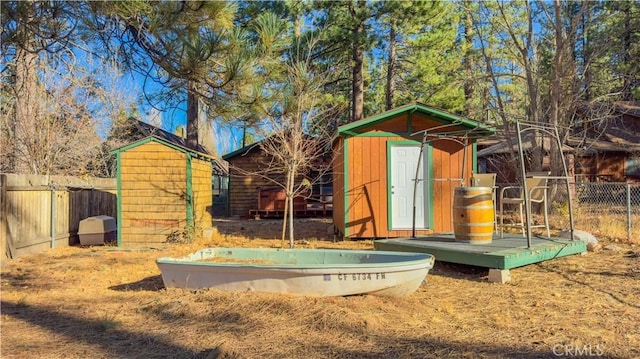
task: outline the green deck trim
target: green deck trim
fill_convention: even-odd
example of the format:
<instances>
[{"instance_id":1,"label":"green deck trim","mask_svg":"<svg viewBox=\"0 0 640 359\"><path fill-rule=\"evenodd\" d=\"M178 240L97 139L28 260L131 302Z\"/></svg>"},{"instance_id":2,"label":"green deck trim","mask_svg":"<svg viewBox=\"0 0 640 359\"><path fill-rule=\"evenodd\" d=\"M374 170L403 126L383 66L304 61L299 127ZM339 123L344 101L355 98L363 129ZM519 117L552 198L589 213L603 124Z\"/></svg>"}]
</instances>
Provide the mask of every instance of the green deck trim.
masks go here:
<instances>
[{"instance_id":1,"label":"green deck trim","mask_svg":"<svg viewBox=\"0 0 640 359\"><path fill-rule=\"evenodd\" d=\"M471 129L477 128L483 131L487 135L495 134L495 129L470 119L429 106L415 102L365 119L347 124L339 127L337 132L341 135L354 132L359 129L371 126L403 113L409 112L411 113L418 112L424 115L429 116L434 120L444 123L459 122L461 126Z\"/></svg>"},{"instance_id":2,"label":"green deck trim","mask_svg":"<svg viewBox=\"0 0 640 359\"><path fill-rule=\"evenodd\" d=\"M116 212L117 230L117 246L120 247L122 246L122 183L121 160L121 152L116 152L116 167L117 189L117 196L116 200L117 204Z\"/></svg>"},{"instance_id":3,"label":"green deck trim","mask_svg":"<svg viewBox=\"0 0 640 359\"><path fill-rule=\"evenodd\" d=\"M193 186L192 163L192 159L191 154L187 153L186 156L186 214L187 226L195 226L194 220L193 198Z\"/></svg>"},{"instance_id":4,"label":"green deck trim","mask_svg":"<svg viewBox=\"0 0 640 359\"><path fill-rule=\"evenodd\" d=\"M375 250L416 252L433 254L437 261L456 263L498 269L510 269L557 258L586 252L586 242L555 238L533 237L531 250L526 245L526 238L516 234L512 235L507 235L502 239L495 239L489 244L472 244L454 241L453 234L437 234L421 237L417 239L404 238L386 239L374 241Z\"/></svg>"}]
</instances>

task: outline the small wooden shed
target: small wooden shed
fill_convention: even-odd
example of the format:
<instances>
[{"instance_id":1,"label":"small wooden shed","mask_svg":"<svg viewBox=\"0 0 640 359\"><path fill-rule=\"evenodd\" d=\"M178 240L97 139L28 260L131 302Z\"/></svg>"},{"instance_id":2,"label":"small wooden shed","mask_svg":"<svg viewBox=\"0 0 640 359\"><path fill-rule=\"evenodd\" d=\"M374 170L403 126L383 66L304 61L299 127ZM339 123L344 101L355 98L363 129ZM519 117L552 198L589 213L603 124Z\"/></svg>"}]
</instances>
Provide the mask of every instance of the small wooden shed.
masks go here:
<instances>
[{"instance_id":1,"label":"small wooden shed","mask_svg":"<svg viewBox=\"0 0 640 359\"><path fill-rule=\"evenodd\" d=\"M110 152L116 155L117 171L117 246L139 246L154 243L166 242L168 238L180 236L186 233L198 235L198 231L212 226L212 164L217 160L208 154L198 152L156 136L149 136Z\"/></svg>"},{"instance_id":2,"label":"small wooden shed","mask_svg":"<svg viewBox=\"0 0 640 359\"><path fill-rule=\"evenodd\" d=\"M284 192L274 182L285 183L285 177L284 173L277 173L269 169L273 158L261 148L261 142L257 142L222 156L223 160L227 161L229 165L229 213L233 216L247 217L255 213L261 213L267 216L279 216L283 214L285 198ZM324 175L312 184L313 198L298 198L294 199L295 214L300 215L324 215L327 211L327 203L331 197L331 179L330 170ZM318 159L321 163L329 169L331 156L328 150L326 156ZM310 208L309 212L306 207L312 207L315 199L321 199L321 209ZM296 180L296 183L305 179L305 175L300 174ZM263 175L268 170L271 181ZM317 174L313 173L311 177L315 178Z\"/></svg>"},{"instance_id":3,"label":"small wooden shed","mask_svg":"<svg viewBox=\"0 0 640 359\"><path fill-rule=\"evenodd\" d=\"M414 228L414 188L417 192L415 204L415 235L453 231L452 220L453 188L463 185L462 178L468 182L476 165L475 152L475 138L495 134L494 129L467 118L419 103L413 103L358 121L338 127L338 136L334 143L333 179L334 197L334 227L340 235L350 238L382 238L411 236ZM420 157L419 186L413 188Z\"/></svg>"}]
</instances>

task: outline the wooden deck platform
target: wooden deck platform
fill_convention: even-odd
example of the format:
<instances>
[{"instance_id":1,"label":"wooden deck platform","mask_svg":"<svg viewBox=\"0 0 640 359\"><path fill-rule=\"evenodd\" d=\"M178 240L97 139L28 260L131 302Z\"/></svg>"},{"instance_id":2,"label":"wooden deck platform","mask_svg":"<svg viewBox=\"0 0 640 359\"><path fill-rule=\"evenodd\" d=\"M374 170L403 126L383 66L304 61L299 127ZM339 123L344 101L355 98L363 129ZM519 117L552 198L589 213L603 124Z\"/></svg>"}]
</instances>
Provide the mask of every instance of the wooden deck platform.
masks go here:
<instances>
[{"instance_id":1,"label":"wooden deck platform","mask_svg":"<svg viewBox=\"0 0 640 359\"><path fill-rule=\"evenodd\" d=\"M464 264L496 269L510 269L565 256L586 252L586 242L557 238L551 238L532 236L532 248L527 248L527 239L519 234L505 234L502 239L496 234L490 244L471 244L454 240L453 232L444 234L436 234L414 238L401 238L374 240L374 247L378 250L417 252L428 253L435 256L436 261Z\"/></svg>"}]
</instances>

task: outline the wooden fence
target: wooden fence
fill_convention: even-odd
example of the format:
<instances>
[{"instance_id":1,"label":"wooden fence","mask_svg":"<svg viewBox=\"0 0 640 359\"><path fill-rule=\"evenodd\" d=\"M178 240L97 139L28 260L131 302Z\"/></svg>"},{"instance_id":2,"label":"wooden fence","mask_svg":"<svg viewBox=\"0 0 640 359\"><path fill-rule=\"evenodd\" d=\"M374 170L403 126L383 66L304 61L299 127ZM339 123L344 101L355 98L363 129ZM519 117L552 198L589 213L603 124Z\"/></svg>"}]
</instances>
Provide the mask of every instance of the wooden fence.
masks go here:
<instances>
[{"instance_id":1,"label":"wooden fence","mask_svg":"<svg viewBox=\"0 0 640 359\"><path fill-rule=\"evenodd\" d=\"M1 258L15 258L23 254L39 252L44 249L72 245L79 242L77 233L81 219L102 214L116 218L117 204L116 195L117 191L115 179L83 178L60 176L49 176L0 174L0 245L4 253Z\"/></svg>"}]
</instances>

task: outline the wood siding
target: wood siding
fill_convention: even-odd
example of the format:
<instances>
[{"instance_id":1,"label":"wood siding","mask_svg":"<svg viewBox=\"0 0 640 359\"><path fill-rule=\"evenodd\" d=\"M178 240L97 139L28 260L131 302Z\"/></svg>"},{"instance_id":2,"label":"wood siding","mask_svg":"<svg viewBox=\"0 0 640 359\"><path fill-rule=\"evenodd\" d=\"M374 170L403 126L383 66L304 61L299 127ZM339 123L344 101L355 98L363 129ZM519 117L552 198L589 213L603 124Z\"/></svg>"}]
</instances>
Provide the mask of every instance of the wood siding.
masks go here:
<instances>
[{"instance_id":1,"label":"wood siding","mask_svg":"<svg viewBox=\"0 0 640 359\"><path fill-rule=\"evenodd\" d=\"M453 195L455 187L461 186L464 151L463 146L455 142L445 140L437 141L432 143L433 149L433 172L432 176L433 194L433 207L432 207L434 223L434 232L453 232L452 215ZM472 148L470 144L467 149L466 165L464 167L466 172L464 177L468 181L463 185L468 186L471 175L473 161Z\"/></svg>"},{"instance_id":2,"label":"wood siding","mask_svg":"<svg viewBox=\"0 0 640 359\"><path fill-rule=\"evenodd\" d=\"M400 116L390 120L380 123L370 130L373 132L381 131L382 132L408 132L408 115L404 114Z\"/></svg>"},{"instance_id":3,"label":"wood siding","mask_svg":"<svg viewBox=\"0 0 640 359\"><path fill-rule=\"evenodd\" d=\"M186 226L187 222L186 198L187 194L186 177L186 154L156 142L148 142L121 153L121 213L122 217L121 230L122 246L138 246L153 243L165 242L168 235L175 231L179 231Z\"/></svg>"},{"instance_id":4,"label":"wood siding","mask_svg":"<svg viewBox=\"0 0 640 359\"><path fill-rule=\"evenodd\" d=\"M104 215L116 218L116 179L83 178L60 176L50 176L3 174L0 180L0 185L2 192L0 214L0 239L2 250L6 252L2 258L9 257L15 258L28 253L36 253L49 248L72 245L79 242L77 233L80 221L88 217Z\"/></svg>"},{"instance_id":5,"label":"wood siding","mask_svg":"<svg viewBox=\"0 0 640 359\"><path fill-rule=\"evenodd\" d=\"M255 149L244 155L238 155L228 160L230 177L229 182L230 214L234 216L248 216L250 210L258 209L258 187L275 187L274 183L256 175L266 168L267 158L260 149ZM281 177L280 181L284 180Z\"/></svg>"},{"instance_id":6,"label":"wood siding","mask_svg":"<svg viewBox=\"0 0 640 359\"><path fill-rule=\"evenodd\" d=\"M628 154L623 152L609 152L607 153L598 153L590 157L584 156L579 158L579 165L576 171L576 174L585 179L591 182L633 182L633 180L626 175L626 162L628 158Z\"/></svg>"},{"instance_id":7,"label":"wood siding","mask_svg":"<svg viewBox=\"0 0 640 359\"><path fill-rule=\"evenodd\" d=\"M212 203L213 196L212 189L212 170L211 163L200 159L192 159L192 185L194 201L193 211L194 209L194 222L197 229L202 229L212 227L212 210L213 212Z\"/></svg>"}]
</instances>

